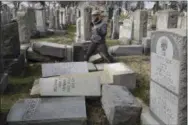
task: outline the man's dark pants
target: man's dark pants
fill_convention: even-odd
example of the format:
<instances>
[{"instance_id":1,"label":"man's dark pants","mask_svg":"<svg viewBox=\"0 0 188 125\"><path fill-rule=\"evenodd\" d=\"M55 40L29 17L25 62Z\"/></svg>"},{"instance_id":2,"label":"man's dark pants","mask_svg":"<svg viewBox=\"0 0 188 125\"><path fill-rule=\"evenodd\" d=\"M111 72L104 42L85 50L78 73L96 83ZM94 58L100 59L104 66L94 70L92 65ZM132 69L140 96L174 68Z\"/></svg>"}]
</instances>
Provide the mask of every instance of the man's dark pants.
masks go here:
<instances>
[{"instance_id":1,"label":"man's dark pants","mask_svg":"<svg viewBox=\"0 0 188 125\"><path fill-rule=\"evenodd\" d=\"M110 62L114 62L114 59L109 55L108 50L108 49L105 43L97 43L91 42L91 43L88 50L86 57L87 62L88 61L90 56L95 52L98 51L98 52L103 54L105 58L108 58L106 59Z\"/></svg>"}]
</instances>

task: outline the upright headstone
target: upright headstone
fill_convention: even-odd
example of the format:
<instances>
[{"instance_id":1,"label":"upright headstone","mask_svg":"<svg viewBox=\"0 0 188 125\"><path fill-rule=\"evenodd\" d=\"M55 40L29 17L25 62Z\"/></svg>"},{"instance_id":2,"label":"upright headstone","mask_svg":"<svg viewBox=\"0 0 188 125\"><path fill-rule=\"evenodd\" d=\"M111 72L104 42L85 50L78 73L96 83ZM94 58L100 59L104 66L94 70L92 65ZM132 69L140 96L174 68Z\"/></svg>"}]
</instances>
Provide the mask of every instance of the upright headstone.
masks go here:
<instances>
[{"instance_id":1,"label":"upright headstone","mask_svg":"<svg viewBox=\"0 0 188 125\"><path fill-rule=\"evenodd\" d=\"M147 26L148 14L146 10L136 10L133 14L133 20L134 18L133 26L134 24L133 28L134 26L133 31L133 38L135 41L136 42L131 44L141 44L142 38L147 36Z\"/></svg>"},{"instance_id":2,"label":"upright headstone","mask_svg":"<svg viewBox=\"0 0 188 125\"><path fill-rule=\"evenodd\" d=\"M59 75L80 73L87 73L88 71L88 69L87 62L67 62L65 63L50 63L42 64L42 77L56 76Z\"/></svg>"},{"instance_id":3,"label":"upright headstone","mask_svg":"<svg viewBox=\"0 0 188 125\"><path fill-rule=\"evenodd\" d=\"M162 29L177 28L178 18L178 16L179 12L175 10L161 10L163 11L158 11L157 14L157 28L158 30Z\"/></svg>"},{"instance_id":4,"label":"upright headstone","mask_svg":"<svg viewBox=\"0 0 188 125\"><path fill-rule=\"evenodd\" d=\"M26 11L21 11L17 12L18 28L19 26L18 30L19 28L19 39L21 44L29 43L30 42L30 38L31 34L29 22L30 18L29 20L29 16L27 12L28 11L24 12Z\"/></svg>"},{"instance_id":5,"label":"upright headstone","mask_svg":"<svg viewBox=\"0 0 188 125\"><path fill-rule=\"evenodd\" d=\"M35 10L32 8L27 8L27 9L29 20L28 20L30 32L31 36L34 36L36 33L36 29L37 31L36 27L36 23Z\"/></svg>"},{"instance_id":6,"label":"upright headstone","mask_svg":"<svg viewBox=\"0 0 188 125\"><path fill-rule=\"evenodd\" d=\"M76 41L75 39L76 43L80 41L81 39L81 18L78 18L76 22Z\"/></svg>"},{"instance_id":7,"label":"upright headstone","mask_svg":"<svg viewBox=\"0 0 188 125\"><path fill-rule=\"evenodd\" d=\"M125 19L123 22L123 25L120 26L119 40L120 40L122 44L124 44L129 45L131 40L132 40L132 38L133 32L132 34L133 30L133 21L129 19Z\"/></svg>"},{"instance_id":8,"label":"upright headstone","mask_svg":"<svg viewBox=\"0 0 188 125\"><path fill-rule=\"evenodd\" d=\"M180 29L169 29L165 31L157 31L153 33L151 39L152 39L151 46L151 71L150 94L150 109L153 116L162 123L166 125L186 125L187 123L187 67L187 41L186 30Z\"/></svg>"},{"instance_id":9,"label":"upright headstone","mask_svg":"<svg viewBox=\"0 0 188 125\"><path fill-rule=\"evenodd\" d=\"M36 10L35 8L36 21L36 25L37 29L40 33L41 36L45 36L47 31L46 23L46 19L45 10L44 8L37 8Z\"/></svg>"},{"instance_id":10,"label":"upright headstone","mask_svg":"<svg viewBox=\"0 0 188 125\"><path fill-rule=\"evenodd\" d=\"M187 12L185 15L181 14L179 15L178 19L178 23L177 27L180 28L184 29L188 29L187 18Z\"/></svg>"},{"instance_id":11,"label":"upright headstone","mask_svg":"<svg viewBox=\"0 0 188 125\"><path fill-rule=\"evenodd\" d=\"M43 96L99 96L101 95L100 88L100 80L99 76L90 74L89 73L87 74L74 74L64 75L59 77L49 78L41 78L39 82L40 86L40 95Z\"/></svg>"},{"instance_id":12,"label":"upright headstone","mask_svg":"<svg viewBox=\"0 0 188 125\"><path fill-rule=\"evenodd\" d=\"M81 8L81 40L85 41L90 40L91 34L91 8L89 7L85 7Z\"/></svg>"},{"instance_id":13,"label":"upright headstone","mask_svg":"<svg viewBox=\"0 0 188 125\"><path fill-rule=\"evenodd\" d=\"M113 19L113 27L112 34L111 38L114 39L118 39L119 37L119 8L117 8L116 10L115 8L115 12L114 10L112 21Z\"/></svg>"},{"instance_id":14,"label":"upright headstone","mask_svg":"<svg viewBox=\"0 0 188 125\"><path fill-rule=\"evenodd\" d=\"M28 124L32 125L51 124L64 124L69 125L67 124L77 125L81 125L85 124L87 118L86 111L85 102L85 98L83 97L65 97L59 98L55 97L57 98L29 98L22 100L18 100L12 107L7 117L7 120L8 124L23 124L28 125Z\"/></svg>"},{"instance_id":15,"label":"upright headstone","mask_svg":"<svg viewBox=\"0 0 188 125\"><path fill-rule=\"evenodd\" d=\"M55 20L54 11L53 13L54 9L52 9L50 10L49 21L49 29L54 29L55 27Z\"/></svg>"},{"instance_id":16,"label":"upright headstone","mask_svg":"<svg viewBox=\"0 0 188 125\"><path fill-rule=\"evenodd\" d=\"M60 28L59 15L59 9L55 9L55 29L59 30Z\"/></svg>"}]
</instances>

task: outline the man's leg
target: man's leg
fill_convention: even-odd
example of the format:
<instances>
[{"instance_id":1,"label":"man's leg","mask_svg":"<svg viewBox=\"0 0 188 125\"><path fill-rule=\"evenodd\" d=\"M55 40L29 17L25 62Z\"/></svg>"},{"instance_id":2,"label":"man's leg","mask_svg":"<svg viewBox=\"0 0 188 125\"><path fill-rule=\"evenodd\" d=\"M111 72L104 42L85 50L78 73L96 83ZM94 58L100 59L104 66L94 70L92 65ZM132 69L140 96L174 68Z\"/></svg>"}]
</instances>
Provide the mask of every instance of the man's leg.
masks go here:
<instances>
[{"instance_id":1,"label":"man's leg","mask_svg":"<svg viewBox=\"0 0 188 125\"><path fill-rule=\"evenodd\" d=\"M104 44L100 44L99 46L99 50L105 57L109 62L115 62L114 58L110 55L109 56L108 49L105 43Z\"/></svg>"},{"instance_id":2,"label":"man's leg","mask_svg":"<svg viewBox=\"0 0 188 125\"><path fill-rule=\"evenodd\" d=\"M90 57L96 50L98 45L96 43L92 42L91 43L89 46L88 50L86 54L85 60L88 61Z\"/></svg>"}]
</instances>

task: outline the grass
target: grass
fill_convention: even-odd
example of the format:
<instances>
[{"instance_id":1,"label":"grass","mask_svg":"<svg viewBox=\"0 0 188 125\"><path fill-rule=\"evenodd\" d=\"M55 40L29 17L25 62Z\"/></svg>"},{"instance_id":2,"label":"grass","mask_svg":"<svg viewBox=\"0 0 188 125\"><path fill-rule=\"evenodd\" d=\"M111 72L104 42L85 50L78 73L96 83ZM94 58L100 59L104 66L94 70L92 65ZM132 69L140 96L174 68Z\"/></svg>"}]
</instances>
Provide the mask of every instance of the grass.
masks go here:
<instances>
[{"instance_id":1,"label":"grass","mask_svg":"<svg viewBox=\"0 0 188 125\"><path fill-rule=\"evenodd\" d=\"M51 42L62 44L72 44L72 43L74 40L75 36L76 26L74 25L70 25L69 27L68 25L67 33L63 35L59 34L61 35L58 35L54 34L44 38L34 39L30 40L33 42L35 41L44 42L42 41Z\"/></svg>"},{"instance_id":2,"label":"grass","mask_svg":"<svg viewBox=\"0 0 188 125\"><path fill-rule=\"evenodd\" d=\"M26 68L26 70L23 76L17 77L9 77L9 84L4 94L2 95L1 100L1 110L3 113L7 113L14 103L19 99L23 99L29 97L30 90L32 87L33 83L35 79L40 78L41 74L41 65L37 63L33 64L28 64ZM150 69L149 56L127 56L125 57L118 57L118 60L130 66L136 73L137 83L137 87L133 92L133 94L137 97L141 98L147 105L149 101L149 83ZM87 110L88 120L96 125L101 125L101 123L105 123L106 122L106 118L104 114L102 107L101 109L100 99L96 100L98 101L87 101L86 106ZM68 32L67 34L62 36L58 35L54 35L50 36L47 38L43 38L32 40L33 41L37 40L38 41L43 41L59 43L66 44L71 44L73 41L75 35L75 31L76 29L74 25L68 27ZM111 46L119 44L119 40L111 40L107 35L107 46ZM108 36L109 34L109 27L108 29Z\"/></svg>"}]
</instances>

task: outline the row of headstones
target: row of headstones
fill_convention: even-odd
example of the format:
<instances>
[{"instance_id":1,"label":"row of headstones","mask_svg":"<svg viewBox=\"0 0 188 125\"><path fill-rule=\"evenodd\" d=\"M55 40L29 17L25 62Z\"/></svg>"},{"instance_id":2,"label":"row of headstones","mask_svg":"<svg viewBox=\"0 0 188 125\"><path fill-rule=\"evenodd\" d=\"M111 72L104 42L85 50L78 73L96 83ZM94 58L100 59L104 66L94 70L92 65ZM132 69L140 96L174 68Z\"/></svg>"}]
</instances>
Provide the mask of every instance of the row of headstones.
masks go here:
<instances>
[{"instance_id":1,"label":"row of headstones","mask_svg":"<svg viewBox=\"0 0 188 125\"><path fill-rule=\"evenodd\" d=\"M101 102L106 115L108 120L112 124L117 125L121 123L128 124L132 125L136 123L139 119L142 107L135 98L129 91L134 89L136 85L136 74L129 67L122 63L106 64L95 64L84 62L69 62L67 63L52 63L42 64L42 77L34 82L30 95L39 95L46 98L31 98L20 100L14 104L9 113L7 119L8 123L22 122L26 123L27 122L35 124L48 123L63 123L72 124L76 122L79 125L81 125L87 121L85 97L89 98L98 97L102 96ZM17 111L20 111L19 115L18 115ZM125 118L125 116L131 119ZM127 81L126 83L123 81Z\"/></svg>"},{"instance_id":2,"label":"row of headstones","mask_svg":"<svg viewBox=\"0 0 188 125\"><path fill-rule=\"evenodd\" d=\"M150 11L142 10L137 10L131 15L133 15L130 19L126 19L123 21L123 25L116 24L118 25L115 26L120 28L118 29L116 34L119 34L119 40L122 45L119 45L119 48L124 46L125 49L128 45L135 46L141 45L139 47L143 46L143 50L145 54L149 54L150 53L151 37L152 32L156 30L165 30L174 28L183 29L187 29L186 20L186 14L187 16L186 12L185 15L179 14L179 12L174 10L165 10L157 12L157 14L151 16ZM119 55L119 52L114 52L113 54ZM114 46L112 49L118 48Z\"/></svg>"}]
</instances>

